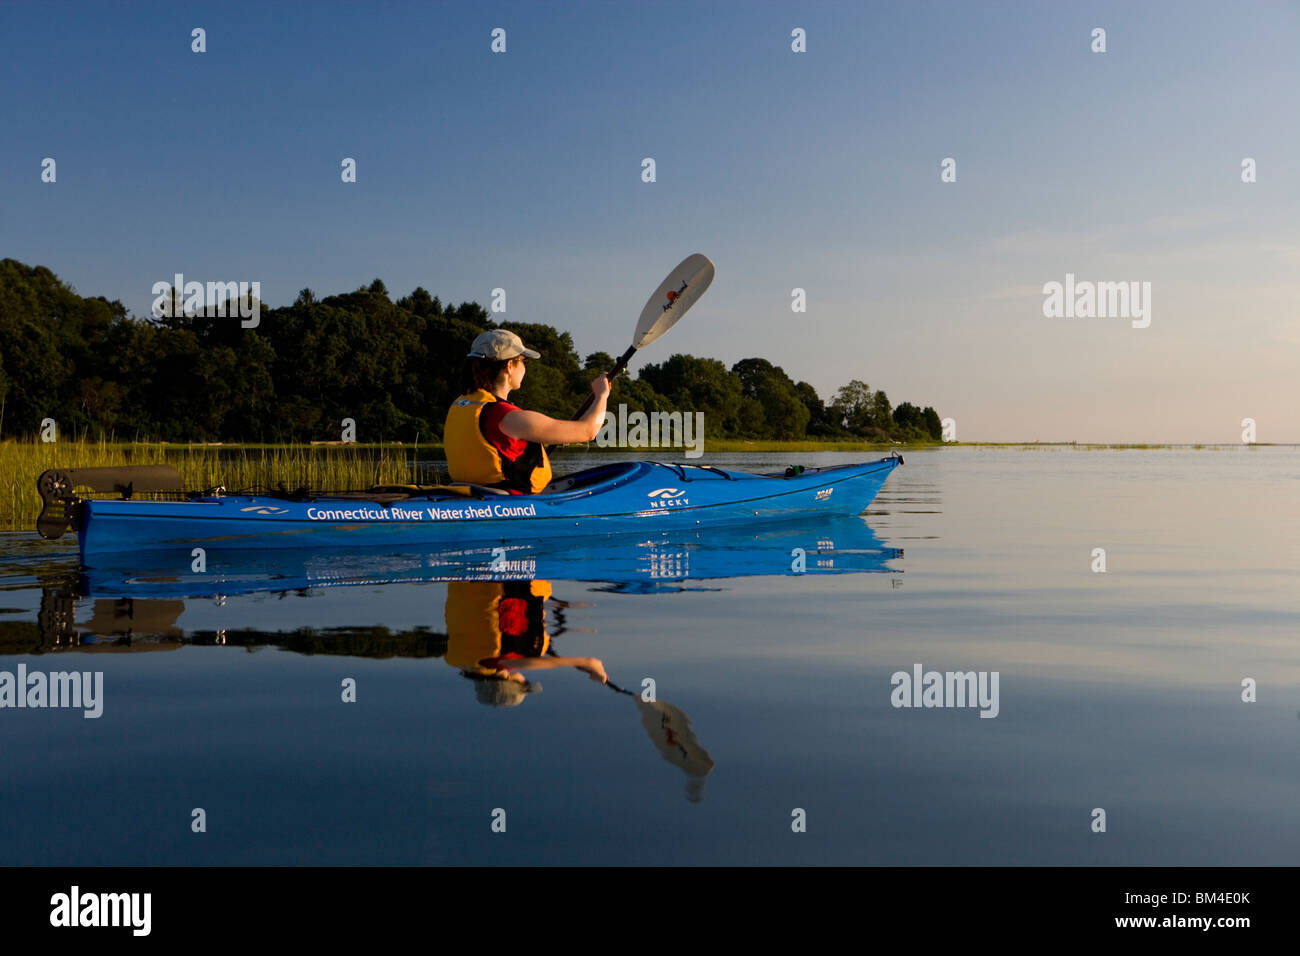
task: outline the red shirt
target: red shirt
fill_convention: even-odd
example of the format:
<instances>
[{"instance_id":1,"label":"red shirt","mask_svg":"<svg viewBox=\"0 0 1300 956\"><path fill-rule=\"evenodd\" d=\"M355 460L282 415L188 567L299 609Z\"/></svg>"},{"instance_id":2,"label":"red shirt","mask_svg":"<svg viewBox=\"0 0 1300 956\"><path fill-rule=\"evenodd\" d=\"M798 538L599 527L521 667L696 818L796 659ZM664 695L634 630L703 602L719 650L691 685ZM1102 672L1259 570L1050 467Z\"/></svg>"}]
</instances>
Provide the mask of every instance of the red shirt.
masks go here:
<instances>
[{"instance_id":1,"label":"red shirt","mask_svg":"<svg viewBox=\"0 0 1300 956\"><path fill-rule=\"evenodd\" d=\"M499 400L485 404L479 418L480 429L486 440L498 450L502 457L512 462L518 459L525 451L528 443L522 440L513 438L502 431L500 425L502 418L511 411L518 410L518 406ZM512 489L511 493L518 494L523 493Z\"/></svg>"}]
</instances>

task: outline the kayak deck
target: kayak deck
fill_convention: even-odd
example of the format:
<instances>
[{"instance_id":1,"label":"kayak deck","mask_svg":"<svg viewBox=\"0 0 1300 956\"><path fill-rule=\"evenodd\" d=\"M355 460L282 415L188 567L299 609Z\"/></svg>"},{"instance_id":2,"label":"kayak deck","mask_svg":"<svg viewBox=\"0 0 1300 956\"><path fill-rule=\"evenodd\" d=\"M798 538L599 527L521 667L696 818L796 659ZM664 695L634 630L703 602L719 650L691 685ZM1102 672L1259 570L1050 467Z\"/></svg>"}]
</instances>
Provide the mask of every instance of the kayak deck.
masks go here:
<instances>
[{"instance_id":1,"label":"kayak deck","mask_svg":"<svg viewBox=\"0 0 1300 956\"><path fill-rule=\"evenodd\" d=\"M507 541L518 536L572 536L677 529L754 522L812 514L858 514L865 510L902 458L890 457L879 461L762 475L696 465L639 461L603 465L557 480L540 495L515 495L479 486L440 486L429 489L387 487L366 492L326 495L306 492L265 495L197 494L185 500L87 499L77 502L76 524L83 560L89 554L181 548L275 548L429 544L471 541Z\"/></svg>"}]
</instances>

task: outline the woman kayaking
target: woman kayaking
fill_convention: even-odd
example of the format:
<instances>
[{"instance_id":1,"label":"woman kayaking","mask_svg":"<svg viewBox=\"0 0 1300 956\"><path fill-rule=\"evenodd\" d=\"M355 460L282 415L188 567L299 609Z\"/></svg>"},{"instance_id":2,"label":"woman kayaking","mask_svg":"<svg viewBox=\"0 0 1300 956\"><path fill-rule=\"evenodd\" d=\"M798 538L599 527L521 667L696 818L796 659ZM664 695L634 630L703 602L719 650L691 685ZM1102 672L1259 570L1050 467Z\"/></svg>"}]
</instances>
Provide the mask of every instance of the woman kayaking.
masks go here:
<instances>
[{"instance_id":1,"label":"woman kayaking","mask_svg":"<svg viewBox=\"0 0 1300 956\"><path fill-rule=\"evenodd\" d=\"M507 401L510 392L520 387L526 372L526 360L541 358L538 352L525 348L518 334L497 328L475 338L463 369L462 395L454 401L446 417L443 439L451 480L500 488L515 494L540 493L552 480L552 471L544 445L589 442L597 436L604 419L610 384L604 372L591 383L594 401L580 420L560 421L539 413L521 409Z\"/></svg>"}]
</instances>

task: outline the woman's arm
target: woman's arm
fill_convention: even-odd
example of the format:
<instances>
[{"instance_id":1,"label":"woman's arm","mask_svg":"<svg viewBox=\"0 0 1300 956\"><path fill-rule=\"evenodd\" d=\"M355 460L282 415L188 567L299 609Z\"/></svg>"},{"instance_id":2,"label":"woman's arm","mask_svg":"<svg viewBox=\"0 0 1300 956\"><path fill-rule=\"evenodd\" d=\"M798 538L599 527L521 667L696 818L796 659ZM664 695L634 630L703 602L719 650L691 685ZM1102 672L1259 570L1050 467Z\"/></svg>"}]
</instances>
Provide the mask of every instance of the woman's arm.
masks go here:
<instances>
[{"instance_id":1,"label":"woman's arm","mask_svg":"<svg viewBox=\"0 0 1300 956\"><path fill-rule=\"evenodd\" d=\"M523 658L497 659L494 664L514 671L550 669L564 667L573 667L588 674L591 679L605 684L608 679L601 660L593 657L525 657Z\"/></svg>"},{"instance_id":2,"label":"woman's arm","mask_svg":"<svg viewBox=\"0 0 1300 956\"><path fill-rule=\"evenodd\" d=\"M519 409L510 412L501 418L499 427L506 434L515 439L542 444L558 444L588 442L596 437L603 423L610 386L607 376L603 372L592 384L592 392L595 400L581 419L567 421L557 420L543 414Z\"/></svg>"}]
</instances>

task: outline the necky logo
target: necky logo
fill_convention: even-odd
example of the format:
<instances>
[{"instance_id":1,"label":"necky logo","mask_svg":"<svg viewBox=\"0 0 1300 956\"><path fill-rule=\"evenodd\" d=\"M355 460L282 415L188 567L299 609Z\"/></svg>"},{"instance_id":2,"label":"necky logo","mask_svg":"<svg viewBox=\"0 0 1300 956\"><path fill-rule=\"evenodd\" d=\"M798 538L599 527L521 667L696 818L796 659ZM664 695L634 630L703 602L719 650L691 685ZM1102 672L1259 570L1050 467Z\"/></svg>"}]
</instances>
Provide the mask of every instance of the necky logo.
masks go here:
<instances>
[{"instance_id":1,"label":"necky logo","mask_svg":"<svg viewBox=\"0 0 1300 956\"><path fill-rule=\"evenodd\" d=\"M663 499L668 499L677 498L686 493L685 491L674 488L663 488L653 490L647 493L647 497L653 497Z\"/></svg>"},{"instance_id":2,"label":"necky logo","mask_svg":"<svg viewBox=\"0 0 1300 956\"><path fill-rule=\"evenodd\" d=\"M648 491L647 497L656 499L650 502L650 508L655 509L689 505L689 499L684 496L688 493L684 490L668 487Z\"/></svg>"},{"instance_id":3,"label":"necky logo","mask_svg":"<svg viewBox=\"0 0 1300 956\"><path fill-rule=\"evenodd\" d=\"M264 515L273 515L287 513L288 509L271 506L250 506L239 509L242 512L253 512Z\"/></svg>"}]
</instances>

